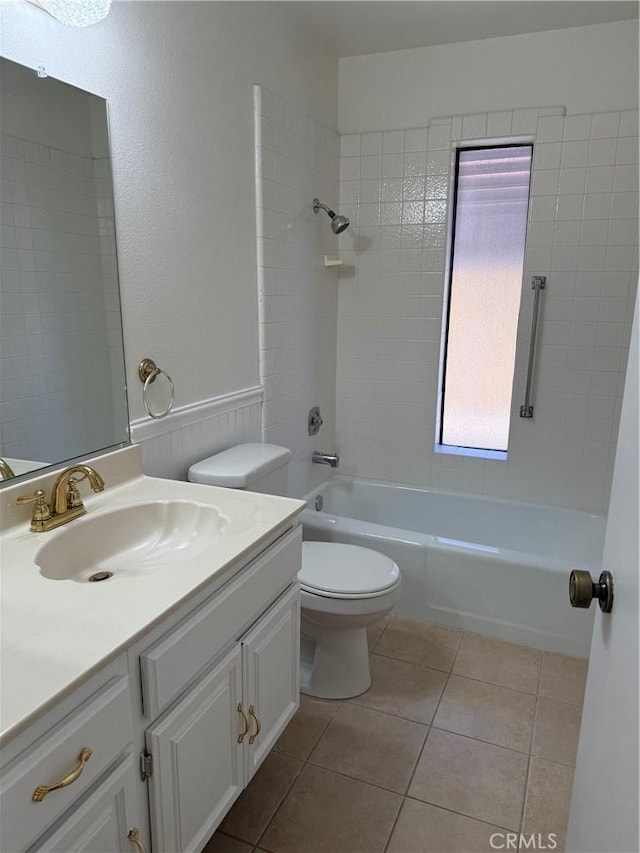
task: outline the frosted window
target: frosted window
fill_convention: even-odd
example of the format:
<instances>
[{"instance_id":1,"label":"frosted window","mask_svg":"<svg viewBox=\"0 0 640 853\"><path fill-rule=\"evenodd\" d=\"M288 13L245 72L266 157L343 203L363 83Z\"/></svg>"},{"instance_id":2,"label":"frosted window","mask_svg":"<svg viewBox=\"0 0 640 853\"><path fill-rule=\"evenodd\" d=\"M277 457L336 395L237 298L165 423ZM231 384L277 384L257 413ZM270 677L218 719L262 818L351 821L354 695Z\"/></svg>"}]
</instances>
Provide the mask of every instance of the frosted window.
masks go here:
<instances>
[{"instance_id":1,"label":"frosted window","mask_svg":"<svg viewBox=\"0 0 640 853\"><path fill-rule=\"evenodd\" d=\"M441 444L461 447L506 451L508 441L517 326L522 281L532 150L531 145L459 150L458 158L448 322L444 375Z\"/></svg>"}]
</instances>

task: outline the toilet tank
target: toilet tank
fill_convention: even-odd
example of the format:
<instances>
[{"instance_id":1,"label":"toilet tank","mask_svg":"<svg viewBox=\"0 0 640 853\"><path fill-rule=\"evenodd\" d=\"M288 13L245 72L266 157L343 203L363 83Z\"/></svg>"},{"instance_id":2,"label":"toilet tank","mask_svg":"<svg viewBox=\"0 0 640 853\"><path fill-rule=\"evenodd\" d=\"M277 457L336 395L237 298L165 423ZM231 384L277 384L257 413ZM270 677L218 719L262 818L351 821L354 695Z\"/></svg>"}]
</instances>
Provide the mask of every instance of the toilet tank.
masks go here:
<instances>
[{"instance_id":1,"label":"toilet tank","mask_svg":"<svg viewBox=\"0 0 640 853\"><path fill-rule=\"evenodd\" d=\"M236 446L207 458L191 466L188 473L189 482L247 490L268 494L285 496L287 492L288 463L292 453L289 449L274 445L258 443L249 443Z\"/></svg>"}]
</instances>

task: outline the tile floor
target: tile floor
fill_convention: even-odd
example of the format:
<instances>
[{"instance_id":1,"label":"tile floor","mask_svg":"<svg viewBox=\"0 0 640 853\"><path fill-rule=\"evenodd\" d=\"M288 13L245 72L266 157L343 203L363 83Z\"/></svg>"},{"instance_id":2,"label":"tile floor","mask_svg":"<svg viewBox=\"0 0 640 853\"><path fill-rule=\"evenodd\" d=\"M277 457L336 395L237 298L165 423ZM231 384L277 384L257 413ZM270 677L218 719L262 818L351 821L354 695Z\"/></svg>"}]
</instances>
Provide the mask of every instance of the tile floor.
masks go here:
<instances>
[{"instance_id":1,"label":"tile floor","mask_svg":"<svg viewBox=\"0 0 640 853\"><path fill-rule=\"evenodd\" d=\"M494 832L556 833L558 851L563 850L588 661L535 650L435 625L394 617L370 631L372 686L366 693L349 701L324 701L301 696L301 708L203 852L208 853L472 853L492 850L489 839Z\"/></svg>"}]
</instances>

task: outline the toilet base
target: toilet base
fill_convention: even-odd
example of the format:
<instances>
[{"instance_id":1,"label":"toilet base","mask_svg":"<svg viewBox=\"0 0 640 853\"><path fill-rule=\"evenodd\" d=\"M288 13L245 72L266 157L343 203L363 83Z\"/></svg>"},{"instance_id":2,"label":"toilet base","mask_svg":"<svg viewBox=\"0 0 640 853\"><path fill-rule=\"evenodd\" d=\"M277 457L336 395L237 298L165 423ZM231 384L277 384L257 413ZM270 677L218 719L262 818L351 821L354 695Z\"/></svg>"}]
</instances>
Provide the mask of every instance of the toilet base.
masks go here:
<instances>
[{"instance_id":1,"label":"toilet base","mask_svg":"<svg viewBox=\"0 0 640 853\"><path fill-rule=\"evenodd\" d=\"M330 699L346 699L362 694L369 688L371 683L367 635L366 627L323 630L321 638L317 633L318 626L308 622L302 617L301 628L300 688L301 693L319 698Z\"/></svg>"}]
</instances>

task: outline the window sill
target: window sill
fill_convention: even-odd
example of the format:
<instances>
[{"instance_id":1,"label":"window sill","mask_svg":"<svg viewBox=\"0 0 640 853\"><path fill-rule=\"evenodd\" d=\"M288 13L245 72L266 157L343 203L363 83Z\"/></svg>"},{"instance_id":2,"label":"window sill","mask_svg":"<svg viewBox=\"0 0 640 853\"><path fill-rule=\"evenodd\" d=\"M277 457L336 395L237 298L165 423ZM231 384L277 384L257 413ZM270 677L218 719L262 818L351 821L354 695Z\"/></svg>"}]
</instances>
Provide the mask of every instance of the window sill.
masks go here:
<instances>
[{"instance_id":1,"label":"window sill","mask_svg":"<svg viewBox=\"0 0 640 853\"><path fill-rule=\"evenodd\" d=\"M485 459L498 460L507 461L507 451L473 448L439 444L434 444L434 453L471 457Z\"/></svg>"}]
</instances>

